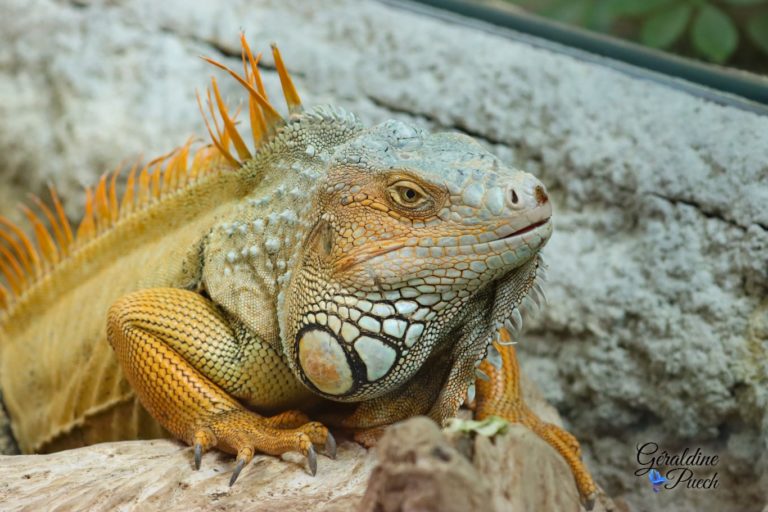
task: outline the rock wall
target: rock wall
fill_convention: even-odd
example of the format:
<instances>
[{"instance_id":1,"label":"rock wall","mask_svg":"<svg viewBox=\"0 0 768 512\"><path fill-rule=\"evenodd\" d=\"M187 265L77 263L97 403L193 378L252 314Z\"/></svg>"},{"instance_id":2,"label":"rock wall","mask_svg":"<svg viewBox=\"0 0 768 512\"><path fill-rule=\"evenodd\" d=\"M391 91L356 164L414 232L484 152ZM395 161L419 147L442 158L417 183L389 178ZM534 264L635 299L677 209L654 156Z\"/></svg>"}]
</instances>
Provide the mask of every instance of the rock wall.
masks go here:
<instances>
[{"instance_id":1,"label":"rock wall","mask_svg":"<svg viewBox=\"0 0 768 512\"><path fill-rule=\"evenodd\" d=\"M81 186L124 161L165 152L193 134L204 135L193 95L214 71L195 56L202 54L236 63L239 29L260 49L277 40L307 104L331 102L357 113L367 123L403 117L429 128L464 131L478 138L505 160L542 177L556 205L556 231L544 254L550 266L549 306L530 328L523 346L523 366L585 446L586 456L609 494L623 496L634 510L655 510L665 505L681 510L761 510L768 485L768 201L768 118L713 104L655 84L502 37L432 19L371 1L235 1L224 4L204 1L112 1L0 0L0 211L13 214L13 203L53 182L62 190L74 219L82 203ZM695 447L719 455L720 488L711 491L676 489L653 495L646 479L635 476L635 445L652 441L672 452ZM267 68L267 90L277 91L277 76ZM231 104L240 100L235 85L225 88Z\"/></svg>"}]
</instances>

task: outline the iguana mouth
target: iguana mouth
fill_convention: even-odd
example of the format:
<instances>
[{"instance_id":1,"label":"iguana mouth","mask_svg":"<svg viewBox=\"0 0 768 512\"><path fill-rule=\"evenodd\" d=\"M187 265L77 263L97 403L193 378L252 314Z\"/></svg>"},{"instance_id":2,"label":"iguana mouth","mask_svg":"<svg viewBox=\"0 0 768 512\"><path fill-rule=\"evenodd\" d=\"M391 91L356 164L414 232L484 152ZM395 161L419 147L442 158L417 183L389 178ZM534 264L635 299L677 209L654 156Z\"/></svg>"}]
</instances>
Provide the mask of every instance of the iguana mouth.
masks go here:
<instances>
[{"instance_id":1,"label":"iguana mouth","mask_svg":"<svg viewBox=\"0 0 768 512\"><path fill-rule=\"evenodd\" d=\"M501 237L497 239L507 239L515 237L531 232L540 227L545 225L550 222L550 218L541 221L520 229L508 235Z\"/></svg>"},{"instance_id":2,"label":"iguana mouth","mask_svg":"<svg viewBox=\"0 0 768 512\"><path fill-rule=\"evenodd\" d=\"M367 250L345 255L336 262L336 269L339 271L347 271L356 266L370 260L404 248L409 246L401 240L392 240L385 243L381 243ZM510 241L513 239L532 232L540 228L545 227L551 222L549 217L545 219L526 226L510 233L498 237L489 241L463 245L458 245L457 247L481 246L502 241Z\"/></svg>"}]
</instances>

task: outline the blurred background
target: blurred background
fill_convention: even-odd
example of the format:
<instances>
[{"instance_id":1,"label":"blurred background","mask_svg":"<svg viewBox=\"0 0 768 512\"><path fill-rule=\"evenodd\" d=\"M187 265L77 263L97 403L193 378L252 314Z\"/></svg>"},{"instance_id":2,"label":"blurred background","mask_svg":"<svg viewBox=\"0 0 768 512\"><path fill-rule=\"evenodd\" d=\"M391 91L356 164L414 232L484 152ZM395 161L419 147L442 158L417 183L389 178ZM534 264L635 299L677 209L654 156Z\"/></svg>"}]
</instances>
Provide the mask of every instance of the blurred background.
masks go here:
<instances>
[{"instance_id":1,"label":"blurred background","mask_svg":"<svg viewBox=\"0 0 768 512\"><path fill-rule=\"evenodd\" d=\"M500 9L524 10L550 19L639 43L646 46L707 62L734 67L762 74L768 73L768 0L473 0Z\"/></svg>"}]
</instances>

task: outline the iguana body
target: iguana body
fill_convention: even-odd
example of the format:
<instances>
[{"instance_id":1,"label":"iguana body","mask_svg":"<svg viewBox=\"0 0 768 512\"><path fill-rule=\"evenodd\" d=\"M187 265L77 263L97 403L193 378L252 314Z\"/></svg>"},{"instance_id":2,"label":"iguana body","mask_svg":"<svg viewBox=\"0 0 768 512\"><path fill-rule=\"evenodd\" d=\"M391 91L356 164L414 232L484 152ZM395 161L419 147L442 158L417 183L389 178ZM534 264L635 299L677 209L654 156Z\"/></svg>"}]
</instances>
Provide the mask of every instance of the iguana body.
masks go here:
<instances>
[{"instance_id":1,"label":"iguana body","mask_svg":"<svg viewBox=\"0 0 768 512\"><path fill-rule=\"evenodd\" d=\"M50 234L34 216L36 244L5 221L2 267L8 287L1 295L0 339L2 388L18 442L25 452L46 451L103 441L163 435L163 429L194 446L197 464L203 450L215 447L238 455L233 481L255 451L277 454L294 450L304 452L314 473L315 445L333 455L334 443L325 425L350 430L362 441L371 441L383 426L420 413L442 422L455 415L480 369L475 416L497 415L526 424L555 446L570 463L583 497L592 496L595 487L579 459L578 444L569 434L534 417L520 401L514 350L502 343L519 329L522 303L538 300L537 283L541 272L538 252L551 234L551 207L544 188L533 176L507 168L470 138L453 134L429 135L395 120L365 130L350 113L322 107L304 113L278 53L276 61L291 116L284 122L266 99L253 57L244 42L244 76L237 78L250 93L249 115L256 152L252 155L226 110L214 82L214 98L208 97L213 126L210 130L215 147L200 150L189 165L186 146L163 165L151 165L129 178L126 195L118 202L113 179L103 178L89 202L87 214L75 238L59 209L42 209L52 226Z\"/></svg>"}]
</instances>

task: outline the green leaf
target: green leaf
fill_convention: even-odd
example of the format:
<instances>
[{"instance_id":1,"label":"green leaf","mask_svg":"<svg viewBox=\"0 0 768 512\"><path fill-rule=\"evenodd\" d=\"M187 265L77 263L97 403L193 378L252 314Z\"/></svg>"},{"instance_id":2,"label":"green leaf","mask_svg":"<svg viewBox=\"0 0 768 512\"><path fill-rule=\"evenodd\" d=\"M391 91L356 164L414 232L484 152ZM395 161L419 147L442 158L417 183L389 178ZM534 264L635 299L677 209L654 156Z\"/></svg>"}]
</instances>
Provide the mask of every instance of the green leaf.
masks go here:
<instances>
[{"instance_id":1,"label":"green leaf","mask_svg":"<svg viewBox=\"0 0 768 512\"><path fill-rule=\"evenodd\" d=\"M615 0L598 0L588 11L586 15L585 26L590 29L605 32L609 32L618 15L615 8Z\"/></svg>"},{"instance_id":2,"label":"green leaf","mask_svg":"<svg viewBox=\"0 0 768 512\"><path fill-rule=\"evenodd\" d=\"M739 6L746 6L757 5L761 4L768 3L768 0L722 0L727 4Z\"/></svg>"},{"instance_id":3,"label":"green leaf","mask_svg":"<svg viewBox=\"0 0 768 512\"><path fill-rule=\"evenodd\" d=\"M722 63L734 52L738 43L738 32L732 20L718 8L710 5L706 5L700 9L694 21L691 33L691 39L694 46L702 55L715 62Z\"/></svg>"},{"instance_id":4,"label":"green leaf","mask_svg":"<svg viewBox=\"0 0 768 512\"><path fill-rule=\"evenodd\" d=\"M747 24L747 33L754 44L765 53L768 54L768 13L763 13L749 20Z\"/></svg>"},{"instance_id":5,"label":"green leaf","mask_svg":"<svg viewBox=\"0 0 768 512\"><path fill-rule=\"evenodd\" d=\"M475 428L476 433L483 436L490 437L494 436L498 434L502 434L506 432L509 425L507 421L496 417L491 418L496 418L489 421L483 421L483 424Z\"/></svg>"},{"instance_id":6,"label":"green leaf","mask_svg":"<svg viewBox=\"0 0 768 512\"><path fill-rule=\"evenodd\" d=\"M490 416L482 421L454 418L451 418L446 426L446 431L450 432L469 433L474 433L488 437L506 433L510 423L506 420L497 416Z\"/></svg>"},{"instance_id":7,"label":"green leaf","mask_svg":"<svg viewBox=\"0 0 768 512\"><path fill-rule=\"evenodd\" d=\"M692 9L690 5L682 4L678 4L669 9L654 14L643 22L640 37L643 44L656 48L667 48L677 41L683 32L691 15Z\"/></svg>"},{"instance_id":8,"label":"green leaf","mask_svg":"<svg viewBox=\"0 0 768 512\"><path fill-rule=\"evenodd\" d=\"M614 3L615 14L622 16L636 16L645 14L665 6L672 4L685 4L687 0L614 0L613 5Z\"/></svg>"},{"instance_id":9,"label":"green leaf","mask_svg":"<svg viewBox=\"0 0 768 512\"><path fill-rule=\"evenodd\" d=\"M592 0L561 0L556 2L548 8L542 10L540 13L549 18L566 23L579 24L583 24L587 11L591 5Z\"/></svg>"}]
</instances>

